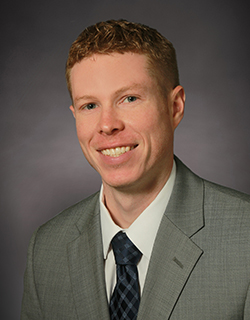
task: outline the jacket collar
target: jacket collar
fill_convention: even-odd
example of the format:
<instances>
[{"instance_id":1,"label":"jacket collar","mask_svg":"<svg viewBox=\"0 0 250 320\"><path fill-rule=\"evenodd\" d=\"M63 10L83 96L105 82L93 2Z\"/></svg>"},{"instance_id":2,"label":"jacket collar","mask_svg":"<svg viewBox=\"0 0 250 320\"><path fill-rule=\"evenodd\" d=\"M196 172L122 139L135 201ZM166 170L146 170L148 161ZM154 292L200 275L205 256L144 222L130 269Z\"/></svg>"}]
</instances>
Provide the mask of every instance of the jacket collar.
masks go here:
<instances>
[{"instance_id":1,"label":"jacket collar","mask_svg":"<svg viewBox=\"0 0 250 320\"><path fill-rule=\"evenodd\" d=\"M184 233L190 238L204 226L204 214L203 210L204 200L204 184L202 179L196 175L189 169L176 157L175 158L177 169L176 179L173 191L167 208L165 214L172 223L178 227Z\"/></svg>"}]
</instances>

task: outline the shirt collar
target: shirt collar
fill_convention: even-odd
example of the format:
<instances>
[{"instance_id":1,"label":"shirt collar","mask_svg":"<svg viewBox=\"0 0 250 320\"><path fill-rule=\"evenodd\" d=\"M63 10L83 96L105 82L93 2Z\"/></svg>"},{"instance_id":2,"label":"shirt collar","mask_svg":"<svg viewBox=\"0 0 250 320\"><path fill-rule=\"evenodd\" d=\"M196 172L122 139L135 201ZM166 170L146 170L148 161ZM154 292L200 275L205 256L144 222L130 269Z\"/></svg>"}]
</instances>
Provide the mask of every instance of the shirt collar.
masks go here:
<instances>
[{"instance_id":1,"label":"shirt collar","mask_svg":"<svg viewBox=\"0 0 250 320\"><path fill-rule=\"evenodd\" d=\"M130 226L129 228L125 230L127 235L130 239L142 253L145 256L150 259L151 254L156 236L161 220L166 208L173 189L176 173L176 166L174 161L172 170L169 178L164 186L152 203L148 206ZM115 234L120 231L124 230L114 223L108 211L103 202L103 185L100 191L100 207L101 227L102 233L103 247L104 259L106 259L110 249L110 243Z\"/></svg>"}]
</instances>

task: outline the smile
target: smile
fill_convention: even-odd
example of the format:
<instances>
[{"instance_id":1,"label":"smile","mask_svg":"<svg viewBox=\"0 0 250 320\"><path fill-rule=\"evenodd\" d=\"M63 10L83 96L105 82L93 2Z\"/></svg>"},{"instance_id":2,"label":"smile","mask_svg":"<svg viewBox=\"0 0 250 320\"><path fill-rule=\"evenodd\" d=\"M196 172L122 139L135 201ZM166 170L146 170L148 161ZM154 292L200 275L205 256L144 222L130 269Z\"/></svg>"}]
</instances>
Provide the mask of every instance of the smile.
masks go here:
<instances>
[{"instance_id":1,"label":"smile","mask_svg":"<svg viewBox=\"0 0 250 320\"><path fill-rule=\"evenodd\" d=\"M101 150L101 153L106 156L114 157L118 157L123 154L129 151L134 149L136 147L134 146L129 147L131 146L121 146L123 147L118 147L114 148Z\"/></svg>"}]
</instances>

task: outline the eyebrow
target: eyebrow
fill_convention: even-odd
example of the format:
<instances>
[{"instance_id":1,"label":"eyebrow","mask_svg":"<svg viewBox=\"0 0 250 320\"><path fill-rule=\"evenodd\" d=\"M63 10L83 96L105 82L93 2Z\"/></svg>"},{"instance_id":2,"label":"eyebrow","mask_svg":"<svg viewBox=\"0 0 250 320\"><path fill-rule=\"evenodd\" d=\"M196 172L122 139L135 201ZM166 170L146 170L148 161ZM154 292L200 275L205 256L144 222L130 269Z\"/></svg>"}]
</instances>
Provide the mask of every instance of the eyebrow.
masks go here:
<instances>
[{"instance_id":1,"label":"eyebrow","mask_svg":"<svg viewBox=\"0 0 250 320\"><path fill-rule=\"evenodd\" d=\"M146 91L145 88L146 90L146 86L143 84L134 83L134 84L128 86L122 87L123 88L117 90L114 94L114 95L118 95L122 94L122 93L130 90L139 89L144 89L142 90Z\"/></svg>"},{"instance_id":2,"label":"eyebrow","mask_svg":"<svg viewBox=\"0 0 250 320\"><path fill-rule=\"evenodd\" d=\"M127 91L137 89L142 89L147 92L146 87L144 84L133 83L135 84L128 85L130 86L125 86L121 88L114 92L113 96L117 96ZM84 96L77 97L75 98L74 103L76 103L81 100L96 100L96 97L92 95L82 95Z\"/></svg>"},{"instance_id":3,"label":"eyebrow","mask_svg":"<svg viewBox=\"0 0 250 320\"><path fill-rule=\"evenodd\" d=\"M97 99L93 96L89 95L82 95L84 96L77 97L74 99L74 103L78 102L80 100L92 100Z\"/></svg>"}]
</instances>

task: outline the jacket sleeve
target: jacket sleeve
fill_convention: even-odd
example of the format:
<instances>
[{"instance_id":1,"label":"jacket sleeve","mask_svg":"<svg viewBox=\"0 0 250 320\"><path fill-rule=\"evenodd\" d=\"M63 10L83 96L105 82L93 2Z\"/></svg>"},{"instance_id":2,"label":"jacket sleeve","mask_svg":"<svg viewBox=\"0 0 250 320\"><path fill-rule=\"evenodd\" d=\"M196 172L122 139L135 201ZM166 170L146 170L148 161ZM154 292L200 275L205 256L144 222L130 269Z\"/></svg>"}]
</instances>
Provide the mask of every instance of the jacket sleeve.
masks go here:
<instances>
[{"instance_id":1,"label":"jacket sleeve","mask_svg":"<svg viewBox=\"0 0 250 320\"><path fill-rule=\"evenodd\" d=\"M25 272L24 277L24 289L22 303L21 316L21 320L39 320L43 319L43 317L40 303L38 294L36 288L35 276L34 269L34 250L36 239L37 230L32 235L29 246L28 252L27 263Z\"/></svg>"}]
</instances>

